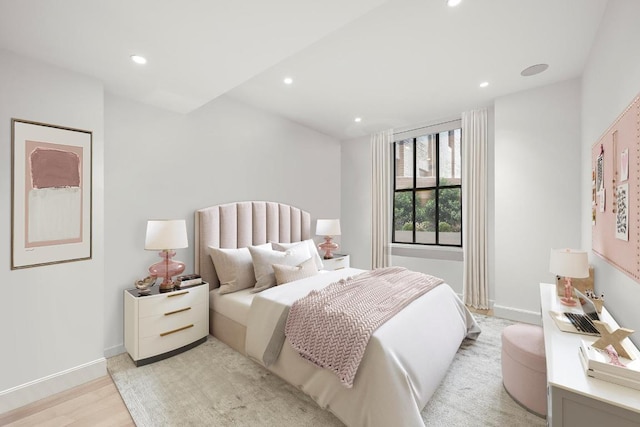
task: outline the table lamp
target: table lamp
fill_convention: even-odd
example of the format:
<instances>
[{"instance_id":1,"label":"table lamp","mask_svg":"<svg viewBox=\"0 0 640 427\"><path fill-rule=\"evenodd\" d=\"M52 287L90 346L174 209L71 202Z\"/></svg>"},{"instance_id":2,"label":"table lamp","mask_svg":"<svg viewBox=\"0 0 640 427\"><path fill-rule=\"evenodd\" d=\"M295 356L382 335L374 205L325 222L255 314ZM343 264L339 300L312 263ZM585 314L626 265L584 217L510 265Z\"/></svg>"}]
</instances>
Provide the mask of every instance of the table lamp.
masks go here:
<instances>
[{"instance_id":1,"label":"table lamp","mask_svg":"<svg viewBox=\"0 0 640 427\"><path fill-rule=\"evenodd\" d=\"M573 297L573 291L571 281L572 278L584 278L589 277L589 268L587 252L566 248L561 249L551 249L550 256L550 272L558 276L565 278L564 295L560 300L562 304L569 306L574 306L578 303Z\"/></svg>"},{"instance_id":2,"label":"table lamp","mask_svg":"<svg viewBox=\"0 0 640 427\"><path fill-rule=\"evenodd\" d=\"M159 287L161 291L171 290L175 287L175 283L170 278L183 272L186 264L172 259L175 254L174 249L187 248L188 244L186 225L186 220L148 220L147 227L145 245L145 250L160 250L159 256L163 259L149 267L150 274L155 277L162 277L163 280Z\"/></svg>"},{"instance_id":3,"label":"table lamp","mask_svg":"<svg viewBox=\"0 0 640 427\"><path fill-rule=\"evenodd\" d=\"M316 235L324 236L324 243L318 245L318 248L325 251L324 259L329 259L333 258L332 250L333 251L337 250L339 246L331 240L333 237L341 234L339 219L318 219L316 227Z\"/></svg>"}]
</instances>

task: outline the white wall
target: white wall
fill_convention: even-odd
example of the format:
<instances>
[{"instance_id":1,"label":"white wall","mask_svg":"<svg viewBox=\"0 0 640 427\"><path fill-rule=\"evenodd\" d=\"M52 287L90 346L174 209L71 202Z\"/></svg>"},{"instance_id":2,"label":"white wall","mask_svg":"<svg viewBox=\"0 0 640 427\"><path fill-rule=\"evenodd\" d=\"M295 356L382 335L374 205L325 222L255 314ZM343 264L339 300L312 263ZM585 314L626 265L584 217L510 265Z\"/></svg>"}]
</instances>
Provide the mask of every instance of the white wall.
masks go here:
<instances>
[{"instance_id":1,"label":"white wall","mask_svg":"<svg viewBox=\"0 0 640 427\"><path fill-rule=\"evenodd\" d=\"M499 316L533 322L539 321L539 282L552 283L555 277L549 272L549 249L564 247L580 248L580 199L580 80L572 80L499 98L495 102L495 229L495 313Z\"/></svg>"},{"instance_id":2,"label":"white wall","mask_svg":"<svg viewBox=\"0 0 640 427\"><path fill-rule=\"evenodd\" d=\"M640 55L638 55L638 44L640 40L640 26L637 18L640 14L640 2L629 0L610 0L584 72L582 83L582 163L581 181L582 243L584 247L591 248L591 209L590 188L592 164L590 155L592 146L635 97L640 93ZM640 311L637 304L640 300L640 283L636 282L597 256L592 256L591 261L594 265L595 285L597 292L605 292L605 305L622 326L640 331ZM632 339L636 345L640 345L640 332L632 334Z\"/></svg>"},{"instance_id":3,"label":"white wall","mask_svg":"<svg viewBox=\"0 0 640 427\"><path fill-rule=\"evenodd\" d=\"M366 269L371 269L371 196L371 165L372 161L369 136L342 142L341 148L341 174L342 178L341 187L341 231L342 231L340 252L349 254L351 267Z\"/></svg>"},{"instance_id":4,"label":"white wall","mask_svg":"<svg viewBox=\"0 0 640 427\"><path fill-rule=\"evenodd\" d=\"M100 83L84 76L52 67L0 50L0 123L2 171L0 175L0 193L3 201L0 205L0 288L0 343L0 413L106 374L106 364L103 356L104 224L103 208L104 190L103 167L103 89ZM11 118L16 118L93 131L93 256L91 260L73 262L10 271L11 179L10 175L11 153Z\"/></svg>"},{"instance_id":5,"label":"white wall","mask_svg":"<svg viewBox=\"0 0 640 427\"><path fill-rule=\"evenodd\" d=\"M177 251L176 259L187 263L186 272L193 271L193 222L195 210L207 206L241 200L270 200L294 205L311 213L313 231L316 218L340 218L340 142L332 138L278 117L222 97L187 115L180 115L133 102L107 93L105 97L105 185L105 252L106 285L104 290L105 308L105 347L107 356L123 351L123 321L122 290L132 287L135 280L148 275L147 267L157 261L157 253L143 250L147 218L183 218L187 220L190 248Z\"/></svg>"}]
</instances>

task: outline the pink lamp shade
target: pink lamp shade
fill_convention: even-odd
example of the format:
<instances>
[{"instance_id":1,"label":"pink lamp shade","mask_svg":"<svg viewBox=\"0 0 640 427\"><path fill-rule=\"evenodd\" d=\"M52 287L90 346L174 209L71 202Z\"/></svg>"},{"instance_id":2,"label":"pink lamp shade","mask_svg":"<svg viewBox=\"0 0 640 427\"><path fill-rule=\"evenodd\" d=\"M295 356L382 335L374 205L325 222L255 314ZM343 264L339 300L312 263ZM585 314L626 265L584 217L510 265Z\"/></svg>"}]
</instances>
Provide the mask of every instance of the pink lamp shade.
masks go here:
<instances>
[{"instance_id":1,"label":"pink lamp shade","mask_svg":"<svg viewBox=\"0 0 640 427\"><path fill-rule=\"evenodd\" d=\"M334 257L332 252L338 249L340 246L332 241L333 236L340 235L341 233L339 219L318 219L316 226L316 235L324 236L325 242L319 245L318 248L325 251L324 259L330 259Z\"/></svg>"},{"instance_id":2,"label":"pink lamp shade","mask_svg":"<svg viewBox=\"0 0 640 427\"><path fill-rule=\"evenodd\" d=\"M573 297L573 292L571 282L571 278L584 278L589 277L589 265L587 252L566 248L561 249L551 249L550 256L550 272L558 276L565 278L565 286L564 295L561 299L561 303L568 306L573 306L577 304L576 300Z\"/></svg>"},{"instance_id":3,"label":"pink lamp shade","mask_svg":"<svg viewBox=\"0 0 640 427\"><path fill-rule=\"evenodd\" d=\"M186 224L186 220L148 220L145 243L145 250L160 250L159 256L163 259L149 267L150 274L155 277L162 277L163 281L160 285L160 290L170 290L174 288L175 284L172 280L173 276L181 274L185 269L185 263L171 259L175 254L174 249L184 248L188 247Z\"/></svg>"}]
</instances>

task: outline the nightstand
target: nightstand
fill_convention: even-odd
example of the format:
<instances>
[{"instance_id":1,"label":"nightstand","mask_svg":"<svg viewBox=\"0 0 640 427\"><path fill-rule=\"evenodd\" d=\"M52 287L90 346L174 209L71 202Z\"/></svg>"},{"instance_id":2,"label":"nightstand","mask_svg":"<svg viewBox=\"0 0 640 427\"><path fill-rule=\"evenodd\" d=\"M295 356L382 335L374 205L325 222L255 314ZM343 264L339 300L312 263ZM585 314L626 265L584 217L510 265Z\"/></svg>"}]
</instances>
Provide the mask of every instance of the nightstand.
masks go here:
<instances>
[{"instance_id":1,"label":"nightstand","mask_svg":"<svg viewBox=\"0 0 640 427\"><path fill-rule=\"evenodd\" d=\"M322 259L323 265L324 265L323 270L337 270L350 267L350 260L349 255L341 254L334 254L333 258L329 259Z\"/></svg>"},{"instance_id":2,"label":"nightstand","mask_svg":"<svg viewBox=\"0 0 640 427\"><path fill-rule=\"evenodd\" d=\"M169 357L199 345L207 339L208 329L209 300L208 296L209 286L207 282L202 284L167 292L160 292L158 287L151 288L151 294L142 296L137 289L124 290L124 323L125 347L136 365L139 366Z\"/></svg>"}]
</instances>

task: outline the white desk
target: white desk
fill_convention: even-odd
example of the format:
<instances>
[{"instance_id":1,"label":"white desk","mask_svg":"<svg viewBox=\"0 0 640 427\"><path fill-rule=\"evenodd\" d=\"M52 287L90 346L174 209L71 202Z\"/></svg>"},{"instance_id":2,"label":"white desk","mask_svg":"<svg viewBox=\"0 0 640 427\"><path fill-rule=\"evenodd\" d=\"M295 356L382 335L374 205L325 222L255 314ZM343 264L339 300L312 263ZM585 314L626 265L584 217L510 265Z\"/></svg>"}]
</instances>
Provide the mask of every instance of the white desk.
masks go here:
<instances>
[{"instance_id":1,"label":"white desk","mask_svg":"<svg viewBox=\"0 0 640 427\"><path fill-rule=\"evenodd\" d=\"M578 354L581 339L591 337L560 331L548 311L567 311L567 307L561 304L557 295L555 284L542 284L540 286L541 300L541 312L544 331L548 389L548 425L552 427L567 427L606 426L613 427L640 426L640 391L586 376ZM600 317L614 329L620 327L603 307Z\"/></svg>"}]
</instances>

